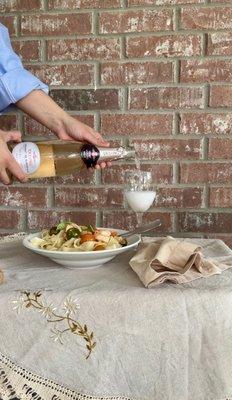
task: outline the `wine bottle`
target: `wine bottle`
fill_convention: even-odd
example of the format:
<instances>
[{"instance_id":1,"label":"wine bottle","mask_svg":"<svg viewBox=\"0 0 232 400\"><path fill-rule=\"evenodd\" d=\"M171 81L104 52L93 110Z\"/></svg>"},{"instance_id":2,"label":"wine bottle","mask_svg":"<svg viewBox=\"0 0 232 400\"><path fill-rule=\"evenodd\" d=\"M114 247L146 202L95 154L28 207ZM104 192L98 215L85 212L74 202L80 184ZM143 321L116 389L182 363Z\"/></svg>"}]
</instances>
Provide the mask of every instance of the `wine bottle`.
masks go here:
<instances>
[{"instance_id":1,"label":"wine bottle","mask_svg":"<svg viewBox=\"0 0 232 400\"><path fill-rule=\"evenodd\" d=\"M72 174L84 168L88 168L95 167L98 162L106 161L110 161L127 158L135 158L135 153L134 149L121 147L115 148L106 148L98 147L92 144L77 142L55 140L52 141L24 142L11 146L12 155L27 175L28 179L35 179L47 177L52 177Z\"/></svg>"}]
</instances>

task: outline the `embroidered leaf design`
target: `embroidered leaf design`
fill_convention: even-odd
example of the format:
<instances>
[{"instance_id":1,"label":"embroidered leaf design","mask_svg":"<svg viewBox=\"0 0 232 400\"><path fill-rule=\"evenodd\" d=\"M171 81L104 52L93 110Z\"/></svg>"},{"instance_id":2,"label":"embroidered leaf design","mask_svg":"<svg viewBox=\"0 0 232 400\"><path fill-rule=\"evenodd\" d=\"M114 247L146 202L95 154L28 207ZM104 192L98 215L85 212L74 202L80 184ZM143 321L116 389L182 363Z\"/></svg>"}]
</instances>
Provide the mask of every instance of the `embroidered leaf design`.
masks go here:
<instances>
[{"instance_id":1,"label":"embroidered leaf design","mask_svg":"<svg viewBox=\"0 0 232 400\"><path fill-rule=\"evenodd\" d=\"M73 323L72 323L71 327L71 331L74 332L77 330L77 324Z\"/></svg>"},{"instance_id":2,"label":"embroidered leaf design","mask_svg":"<svg viewBox=\"0 0 232 400\"><path fill-rule=\"evenodd\" d=\"M28 291L20 291L25 296L24 305L27 308L33 308L38 311L43 315L47 322L54 325L54 329L52 329L53 339L58 343L63 344L63 335L69 332L70 333L83 337L86 343L86 347L89 353L86 355L86 359L88 359L92 351L96 345L96 342L93 342L93 338L94 336L93 332L89 333L87 325L85 324L82 326L77 320L72 318L69 313L64 314L57 312L55 307L51 304L46 306L46 303L39 299L42 295L41 291L30 292ZM57 329L56 325L59 325L61 329ZM49 310L49 315L47 314ZM63 325L66 324L66 326Z\"/></svg>"}]
</instances>

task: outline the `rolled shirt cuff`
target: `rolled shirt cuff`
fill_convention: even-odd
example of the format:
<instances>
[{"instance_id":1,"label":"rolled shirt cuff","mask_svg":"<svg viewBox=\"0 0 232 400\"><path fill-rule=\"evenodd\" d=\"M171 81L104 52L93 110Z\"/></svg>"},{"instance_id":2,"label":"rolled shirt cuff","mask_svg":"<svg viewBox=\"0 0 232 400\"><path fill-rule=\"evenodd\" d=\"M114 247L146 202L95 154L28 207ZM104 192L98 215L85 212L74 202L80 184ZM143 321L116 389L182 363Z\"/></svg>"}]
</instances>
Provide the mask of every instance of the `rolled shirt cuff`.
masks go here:
<instances>
[{"instance_id":1,"label":"rolled shirt cuff","mask_svg":"<svg viewBox=\"0 0 232 400\"><path fill-rule=\"evenodd\" d=\"M47 85L46 85L37 78L26 69L19 68L6 72L4 75L0 76L0 111L5 110L9 105L14 104L29 94L32 90L42 90L46 93L50 92Z\"/></svg>"}]
</instances>

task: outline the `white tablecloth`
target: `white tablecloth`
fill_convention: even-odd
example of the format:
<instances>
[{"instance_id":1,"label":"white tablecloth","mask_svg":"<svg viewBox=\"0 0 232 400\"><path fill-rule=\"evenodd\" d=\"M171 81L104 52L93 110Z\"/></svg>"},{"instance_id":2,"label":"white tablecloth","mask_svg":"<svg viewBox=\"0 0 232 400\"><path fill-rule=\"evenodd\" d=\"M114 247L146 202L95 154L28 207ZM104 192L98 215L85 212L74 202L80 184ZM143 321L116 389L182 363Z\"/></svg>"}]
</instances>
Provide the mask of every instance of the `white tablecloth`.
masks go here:
<instances>
[{"instance_id":1,"label":"white tablecloth","mask_svg":"<svg viewBox=\"0 0 232 400\"><path fill-rule=\"evenodd\" d=\"M166 284L154 289L145 289L127 263L132 256L131 252L116 258L110 263L95 270L79 270L64 268L23 248L20 239L0 242L0 266L5 272L5 283L0 286L0 387L0 400L13 400L114 399L147 400L224 400L232 397L232 269L208 279L200 279L190 284L180 285ZM194 240L204 247L204 254L223 262L232 263L232 252L222 241L208 240ZM75 334L81 326L84 331L82 336ZM85 344L92 346L97 341L90 354Z\"/></svg>"}]
</instances>

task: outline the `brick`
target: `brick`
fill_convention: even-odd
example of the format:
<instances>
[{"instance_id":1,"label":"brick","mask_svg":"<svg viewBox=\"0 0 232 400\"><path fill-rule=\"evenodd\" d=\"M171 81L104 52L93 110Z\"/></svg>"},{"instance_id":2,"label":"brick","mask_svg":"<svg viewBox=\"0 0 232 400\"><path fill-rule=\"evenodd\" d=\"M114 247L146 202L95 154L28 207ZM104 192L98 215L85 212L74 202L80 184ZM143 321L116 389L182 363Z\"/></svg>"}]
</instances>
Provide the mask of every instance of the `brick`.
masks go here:
<instances>
[{"instance_id":1,"label":"brick","mask_svg":"<svg viewBox=\"0 0 232 400\"><path fill-rule=\"evenodd\" d=\"M96 213L88 211L65 211L51 210L47 211L41 210L28 210L28 217L27 221L28 225L28 229L39 230L50 227L56 225L60 221L71 221L81 225L91 224L96 225Z\"/></svg>"},{"instance_id":2,"label":"brick","mask_svg":"<svg viewBox=\"0 0 232 400\"><path fill-rule=\"evenodd\" d=\"M115 38L85 38L81 39L69 39L51 40L47 41L47 58L52 61L63 60L85 61L92 60L112 60L120 58L120 44L119 39Z\"/></svg>"},{"instance_id":3,"label":"brick","mask_svg":"<svg viewBox=\"0 0 232 400\"><path fill-rule=\"evenodd\" d=\"M101 133L107 135L121 135L125 136L128 135L130 136L150 134L154 135L165 134L170 134L172 127L172 116L167 114L148 115L144 114L101 114Z\"/></svg>"},{"instance_id":4,"label":"brick","mask_svg":"<svg viewBox=\"0 0 232 400\"><path fill-rule=\"evenodd\" d=\"M21 18L21 33L23 36L30 35L30 36L37 35L49 35L47 36L56 35L78 34L82 35L91 33L92 26L91 25L91 15L88 13L84 13L82 14L47 14L23 15Z\"/></svg>"},{"instance_id":5,"label":"brick","mask_svg":"<svg viewBox=\"0 0 232 400\"><path fill-rule=\"evenodd\" d=\"M207 47L207 55L220 55L224 56L228 55L232 55L232 32L215 32L217 33L208 34Z\"/></svg>"},{"instance_id":6,"label":"brick","mask_svg":"<svg viewBox=\"0 0 232 400\"><path fill-rule=\"evenodd\" d=\"M95 183L95 175L93 171L91 170L87 170L85 167L84 169L77 171L74 174L55 177L56 178L46 178L34 180L33 183L34 183L39 186L52 185L71 185L69 186L78 185L83 185L81 184L90 185L94 185Z\"/></svg>"},{"instance_id":7,"label":"brick","mask_svg":"<svg viewBox=\"0 0 232 400\"><path fill-rule=\"evenodd\" d=\"M220 108L221 107L232 107L232 84L231 86L227 85L219 85L215 86L211 86L210 93L210 107Z\"/></svg>"},{"instance_id":8,"label":"brick","mask_svg":"<svg viewBox=\"0 0 232 400\"><path fill-rule=\"evenodd\" d=\"M0 187L0 201L1 205L13 207L22 207L20 208L33 207L33 206L37 207L42 205L46 208L48 201L48 197L47 188L41 188L33 187L33 191L31 187L16 187L13 186L9 187Z\"/></svg>"},{"instance_id":9,"label":"brick","mask_svg":"<svg viewBox=\"0 0 232 400\"><path fill-rule=\"evenodd\" d=\"M85 188L81 188L57 187L55 190L55 205L58 207L85 207L98 208L99 204L103 207L119 207L123 205L123 193L121 189L113 188L88 188L88 190Z\"/></svg>"},{"instance_id":10,"label":"brick","mask_svg":"<svg viewBox=\"0 0 232 400\"><path fill-rule=\"evenodd\" d=\"M186 61L181 61L181 69L180 78L181 82L193 83L198 82L202 83L209 82L231 82L232 78L232 60L188 60Z\"/></svg>"},{"instance_id":11,"label":"brick","mask_svg":"<svg viewBox=\"0 0 232 400\"><path fill-rule=\"evenodd\" d=\"M136 151L140 159L153 160L187 159L198 159L200 154L200 141L193 139L186 140L172 139L166 139L146 140L134 140L133 142Z\"/></svg>"},{"instance_id":12,"label":"brick","mask_svg":"<svg viewBox=\"0 0 232 400\"><path fill-rule=\"evenodd\" d=\"M87 90L83 89L54 89L50 91L51 97L63 108L70 110L70 111L75 110L75 111L82 110L112 110L119 109L118 89L99 89L95 90L91 89Z\"/></svg>"},{"instance_id":13,"label":"brick","mask_svg":"<svg viewBox=\"0 0 232 400\"><path fill-rule=\"evenodd\" d=\"M228 208L232 207L232 187L213 187L211 188L210 189L210 207L227 208Z\"/></svg>"},{"instance_id":14,"label":"brick","mask_svg":"<svg viewBox=\"0 0 232 400\"><path fill-rule=\"evenodd\" d=\"M166 188L158 188L156 191L156 197L154 202L154 206L159 207L163 207L170 208L168 207L177 208L198 208L202 207L202 189L198 188L177 188L169 187L171 188L164 187Z\"/></svg>"},{"instance_id":15,"label":"brick","mask_svg":"<svg viewBox=\"0 0 232 400\"><path fill-rule=\"evenodd\" d=\"M181 13L181 29L212 29L216 30L218 29L222 30L223 29L232 29L232 10L230 7L200 8L195 7L189 8L184 8L183 6Z\"/></svg>"},{"instance_id":16,"label":"brick","mask_svg":"<svg viewBox=\"0 0 232 400\"><path fill-rule=\"evenodd\" d=\"M116 62L102 63L101 68L101 83L109 85L139 84L150 83L172 82L172 63L154 62Z\"/></svg>"},{"instance_id":17,"label":"brick","mask_svg":"<svg viewBox=\"0 0 232 400\"><path fill-rule=\"evenodd\" d=\"M8 131L9 130L13 130L18 129L19 123L18 119L18 115L10 114L12 115L0 115L0 129Z\"/></svg>"},{"instance_id":18,"label":"brick","mask_svg":"<svg viewBox=\"0 0 232 400\"><path fill-rule=\"evenodd\" d=\"M189 57L194 56L201 55L202 50L201 45L201 39L200 35L176 35L154 36L144 36L128 37L126 44L126 51L127 57Z\"/></svg>"},{"instance_id":19,"label":"brick","mask_svg":"<svg viewBox=\"0 0 232 400\"><path fill-rule=\"evenodd\" d=\"M41 42L37 40L30 40L26 41L16 41L12 42L12 45L14 50L21 58L23 62L31 62L40 61L41 56L40 53L41 46Z\"/></svg>"},{"instance_id":20,"label":"brick","mask_svg":"<svg viewBox=\"0 0 232 400\"><path fill-rule=\"evenodd\" d=\"M222 162L218 163L202 162L204 163L187 163L189 164L182 163L180 167L180 179L181 183L185 183L192 184L198 183L215 184L232 183L232 167L231 163Z\"/></svg>"},{"instance_id":21,"label":"brick","mask_svg":"<svg viewBox=\"0 0 232 400\"><path fill-rule=\"evenodd\" d=\"M94 66L90 64L81 64L73 65L75 64L51 65L44 64L39 66L31 66L27 68L40 79L44 82L51 86L60 86L64 85L72 87L76 85L89 85L93 84L94 74Z\"/></svg>"},{"instance_id":22,"label":"brick","mask_svg":"<svg viewBox=\"0 0 232 400\"><path fill-rule=\"evenodd\" d=\"M221 233L231 233L232 219L232 213L202 213L194 212L196 213L188 212L185 213L181 213L178 215L179 229L184 232L203 232L216 233L214 232Z\"/></svg>"},{"instance_id":23,"label":"brick","mask_svg":"<svg viewBox=\"0 0 232 400\"><path fill-rule=\"evenodd\" d=\"M12 12L16 11L19 12L24 11L28 11L41 10L42 8L42 4L41 0L9 0L11 1L6 0L6 1L2 0L4 1L0 3L0 12Z\"/></svg>"},{"instance_id":24,"label":"brick","mask_svg":"<svg viewBox=\"0 0 232 400\"><path fill-rule=\"evenodd\" d=\"M4 16L0 15L0 23L1 23L6 26L9 31L10 36L16 36L16 29L17 23L16 16Z\"/></svg>"},{"instance_id":25,"label":"brick","mask_svg":"<svg viewBox=\"0 0 232 400\"><path fill-rule=\"evenodd\" d=\"M128 0L128 6L140 6L159 5L169 5L188 4L193 4L204 3L204 0ZM228 0L230 1L232 0Z\"/></svg>"},{"instance_id":26,"label":"brick","mask_svg":"<svg viewBox=\"0 0 232 400\"><path fill-rule=\"evenodd\" d=\"M99 22L99 31L104 34L119 33L144 32L155 31L172 30L172 10L165 9L167 10L139 10L133 11L129 10L113 12L104 12L100 13Z\"/></svg>"},{"instance_id":27,"label":"brick","mask_svg":"<svg viewBox=\"0 0 232 400\"><path fill-rule=\"evenodd\" d=\"M152 182L155 184L167 184L172 182L173 178L172 165L168 164L162 164L141 164L141 170L146 171L150 171L152 174ZM104 169L102 172L102 180L104 184L110 184L114 183L116 185L125 185L125 172L129 170L135 170L135 164L126 164L124 165L113 165L112 167Z\"/></svg>"},{"instance_id":28,"label":"brick","mask_svg":"<svg viewBox=\"0 0 232 400\"><path fill-rule=\"evenodd\" d=\"M86 184L90 185L94 185L95 183L95 175L93 171L91 170L84 169L80 171L78 171L74 174L70 175L65 175L65 176L47 179L47 181L51 183L51 184L66 185Z\"/></svg>"},{"instance_id":29,"label":"brick","mask_svg":"<svg viewBox=\"0 0 232 400\"><path fill-rule=\"evenodd\" d=\"M48 0L48 5L49 9L53 10L56 9L81 9L98 8L96 9L103 8L113 8L120 7L120 0L78 0L80 1L74 0Z\"/></svg>"},{"instance_id":30,"label":"brick","mask_svg":"<svg viewBox=\"0 0 232 400\"><path fill-rule=\"evenodd\" d=\"M44 126L39 123L33 119L27 116L24 116L24 124L25 130L24 128L25 135L38 136L45 136L49 137L52 136L54 139L54 134ZM73 117L78 120L92 127L94 126L94 116L92 115L79 115L75 116L75 114Z\"/></svg>"},{"instance_id":31,"label":"brick","mask_svg":"<svg viewBox=\"0 0 232 400\"><path fill-rule=\"evenodd\" d=\"M203 94L201 88L175 87L167 87L165 88L149 88L131 89L129 97L129 109L167 109L190 108L203 108Z\"/></svg>"},{"instance_id":32,"label":"brick","mask_svg":"<svg viewBox=\"0 0 232 400\"><path fill-rule=\"evenodd\" d=\"M226 139L228 138L221 139L215 138L211 138L209 141L209 158L212 159L222 159L226 160L227 159L231 160L232 156L232 139Z\"/></svg>"},{"instance_id":33,"label":"brick","mask_svg":"<svg viewBox=\"0 0 232 400\"><path fill-rule=\"evenodd\" d=\"M223 114L221 113L182 113L180 116L180 133L185 134L212 134L221 135L228 134L232 133L232 113Z\"/></svg>"},{"instance_id":34,"label":"brick","mask_svg":"<svg viewBox=\"0 0 232 400\"><path fill-rule=\"evenodd\" d=\"M0 210L1 229L18 229L20 224L20 211L13 210L9 210Z\"/></svg>"},{"instance_id":35,"label":"brick","mask_svg":"<svg viewBox=\"0 0 232 400\"><path fill-rule=\"evenodd\" d=\"M108 212L103 212L103 224L105 227L122 229L129 230L135 228L137 223L135 213L128 211L117 211L115 212L112 211ZM170 213L151 212L143 213L143 223L154 221L156 219L160 219L162 222L162 226L150 232L150 234L159 233L172 232L172 218Z\"/></svg>"}]
</instances>

